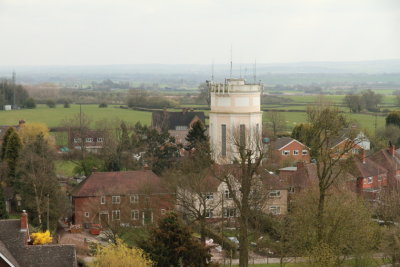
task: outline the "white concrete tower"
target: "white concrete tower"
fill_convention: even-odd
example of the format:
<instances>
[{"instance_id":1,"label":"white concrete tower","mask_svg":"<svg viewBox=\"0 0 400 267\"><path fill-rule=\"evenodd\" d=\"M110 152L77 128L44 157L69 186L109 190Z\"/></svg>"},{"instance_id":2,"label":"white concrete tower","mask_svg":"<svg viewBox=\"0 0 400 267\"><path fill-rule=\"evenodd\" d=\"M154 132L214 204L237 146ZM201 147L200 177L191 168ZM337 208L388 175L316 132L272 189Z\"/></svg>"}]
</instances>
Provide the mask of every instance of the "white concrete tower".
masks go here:
<instances>
[{"instance_id":1,"label":"white concrete tower","mask_svg":"<svg viewBox=\"0 0 400 267\"><path fill-rule=\"evenodd\" d=\"M244 79L226 79L224 83L220 83L208 82L211 98L211 110L209 114L209 131L211 148L213 153L214 160L220 164L231 163L237 156L237 147L234 140L242 139L251 140L255 142L261 140L262 122L262 112L260 106L260 100L262 89L262 84L247 84Z\"/></svg>"}]
</instances>

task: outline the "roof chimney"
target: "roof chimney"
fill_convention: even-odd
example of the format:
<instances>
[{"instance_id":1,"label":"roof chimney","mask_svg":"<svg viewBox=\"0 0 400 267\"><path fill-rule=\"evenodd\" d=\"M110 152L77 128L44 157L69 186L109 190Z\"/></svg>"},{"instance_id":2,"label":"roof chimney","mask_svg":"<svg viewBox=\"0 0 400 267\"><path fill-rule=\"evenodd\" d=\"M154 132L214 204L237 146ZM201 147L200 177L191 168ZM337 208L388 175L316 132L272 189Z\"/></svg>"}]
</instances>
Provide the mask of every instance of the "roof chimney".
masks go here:
<instances>
[{"instance_id":1,"label":"roof chimney","mask_svg":"<svg viewBox=\"0 0 400 267\"><path fill-rule=\"evenodd\" d=\"M366 154L364 148L361 153L361 159L363 164L367 163L366 162Z\"/></svg>"},{"instance_id":2,"label":"roof chimney","mask_svg":"<svg viewBox=\"0 0 400 267\"><path fill-rule=\"evenodd\" d=\"M23 231L27 231L28 227L28 217L27 217L28 215L24 209L21 214L20 220L21 224L21 232Z\"/></svg>"},{"instance_id":3,"label":"roof chimney","mask_svg":"<svg viewBox=\"0 0 400 267\"><path fill-rule=\"evenodd\" d=\"M21 214L20 221L20 231L23 233L25 233L24 241L24 245L27 245L30 240L29 230L28 221L28 215L24 209Z\"/></svg>"},{"instance_id":4,"label":"roof chimney","mask_svg":"<svg viewBox=\"0 0 400 267\"><path fill-rule=\"evenodd\" d=\"M305 165L303 161L299 161L296 163L297 169L298 170L303 169Z\"/></svg>"},{"instance_id":5,"label":"roof chimney","mask_svg":"<svg viewBox=\"0 0 400 267\"><path fill-rule=\"evenodd\" d=\"M392 157L396 156L395 155L395 149L396 151L395 146L394 144L389 144L389 152Z\"/></svg>"}]
</instances>

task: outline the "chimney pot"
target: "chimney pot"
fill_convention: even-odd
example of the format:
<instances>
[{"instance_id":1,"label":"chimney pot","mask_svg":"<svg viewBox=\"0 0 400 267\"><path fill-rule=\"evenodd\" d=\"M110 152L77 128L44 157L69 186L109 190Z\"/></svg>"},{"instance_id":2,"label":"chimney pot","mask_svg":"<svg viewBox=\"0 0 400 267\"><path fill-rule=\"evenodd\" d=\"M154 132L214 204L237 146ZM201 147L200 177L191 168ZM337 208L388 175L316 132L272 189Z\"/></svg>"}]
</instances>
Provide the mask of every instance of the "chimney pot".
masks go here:
<instances>
[{"instance_id":1,"label":"chimney pot","mask_svg":"<svg viewBox=\"0 0 400 267\"><path fill-rule=\"evenodd\" d=\"M392 157L396 156L395 155L395 145L393 144L392 143L389 147L389 152Z\"/></svg>"},{"instance_id":2,"label":"chimney pot","mask_svg":"<svg viewBox=\"0 0 400 267\"><path fill-rule=\"evenodd\" d=\"M363 164L367 163L366 162L366 155L365 150L362 150L361 155L361 159Z\"/></svg>"},{"instance_id":3,"label":"chimney pot","mask_svg":"<svg viewBox=\"0 0 400 267\"><path fill-rule=\"evenodd\" d=\"M27 214L25 210L23 210L21 214L20 220L21 224L21 231L27 231L28 227L28 221Z\"/></svg>"},{"instance_id":4,"label":"chimney pot","mask_svg":"<svg viewBox=\"0 0 400 267\"><path fill-rule=\"evenodd\" d=\"M303 161L298 161L296 164L297 170L304 168L304 164L305 165Z\"/></svg>"}]
</instances>

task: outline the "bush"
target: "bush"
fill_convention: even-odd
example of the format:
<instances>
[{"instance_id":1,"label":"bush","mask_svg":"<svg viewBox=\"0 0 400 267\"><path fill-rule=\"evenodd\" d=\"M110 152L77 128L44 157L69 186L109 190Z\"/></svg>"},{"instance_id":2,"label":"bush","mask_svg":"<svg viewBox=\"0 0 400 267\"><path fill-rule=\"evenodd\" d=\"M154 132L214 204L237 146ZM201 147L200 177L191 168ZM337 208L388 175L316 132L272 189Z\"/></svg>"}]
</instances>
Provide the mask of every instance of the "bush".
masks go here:
<instances>
[{"instance_id":1,"label":"bush","mask_svg":"<svg viewBox=\"0 0 400 267\"><path fill-rule=\"evenodd\" d=\"M26 99L23 106L28 109L32 109L36 108L36 104L34 99L33 98L29 98L27 99Z\"/></svg>"},{"instance_id":2,"label":"bush","mask_svg":"<svg viewBox=\"0 0 400 267\"><path fill-rule=\"evenodd\" d=\"M65 102L64 104L64 108L70 108L70 106L69 102Z\"/></svg>"},{"instance_id":3,"label":"bush","mask_svg":"<svg viewBox=\"0 0 400 267\"><path fill-rule=\"evenodd\" d=\"M55 108L56 107L56 103L52 100L48 100L47 99L46 104L49 108Z\"/></svg>"},{"instance_id":4,"label":"bush","mask_svg":"<svg viewBox=\"0 0 400 267\"><path fill-rule=\"evenodd\" d=\"M107 108L108 107L107 103L103 102L99 104L99 108Z\"/></svg>"}]
</instances>

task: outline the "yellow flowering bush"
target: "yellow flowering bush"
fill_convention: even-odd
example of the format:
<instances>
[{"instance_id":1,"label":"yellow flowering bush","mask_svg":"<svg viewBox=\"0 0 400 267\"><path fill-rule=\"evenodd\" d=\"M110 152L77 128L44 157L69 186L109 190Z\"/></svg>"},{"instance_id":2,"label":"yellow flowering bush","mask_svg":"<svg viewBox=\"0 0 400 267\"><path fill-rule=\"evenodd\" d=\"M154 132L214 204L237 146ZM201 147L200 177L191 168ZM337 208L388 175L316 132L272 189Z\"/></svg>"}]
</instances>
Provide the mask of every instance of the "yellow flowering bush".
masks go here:
<instances>
[{"instance_id":1,"label":"yellow flowering bush","mask_svg":"<svg viewBox=\"0 0 400 267\"><path fill-rule=\"evenodd\" d=\"M31 237L33 241L33 245L40 245L47 244L52 242L52 236L51 238L50 233L48 230L44 232L31 233Z\"/></svg>"},{"instance_id":2,"label":"yellow flowering bush","mask_svg":"<svg viewBox=\"0 0 400 267\"><path fill-rule=\"evenodd\" d=\"M142 250L138 248L129 248L122 240L118 239L116 243L105 247L99 247L96 256L95 254L96 259L88 265L91 267L138 267L148 267L152 266L152 262L145 257Z\"/></svg>"}]
</instances>

